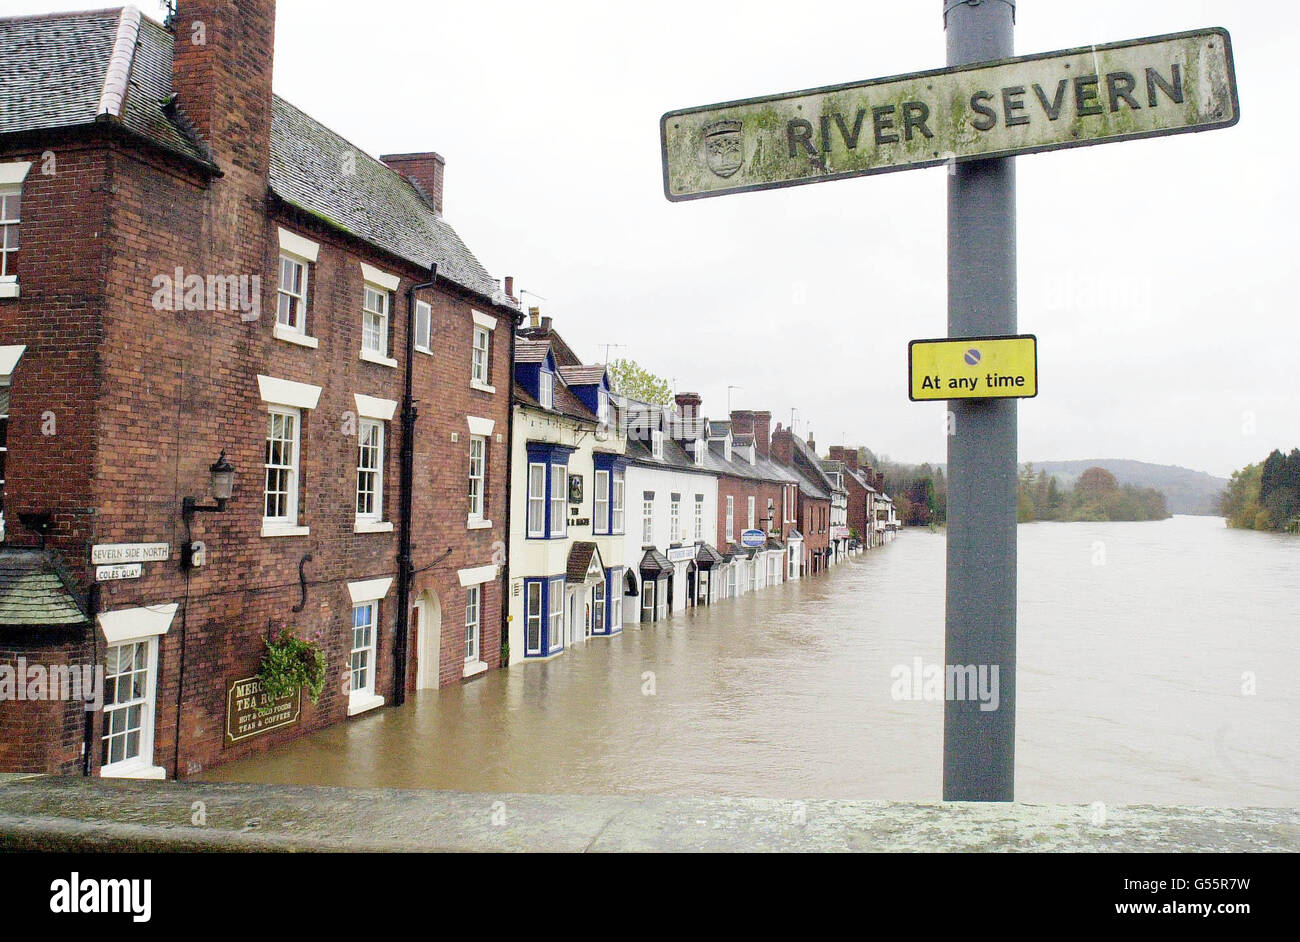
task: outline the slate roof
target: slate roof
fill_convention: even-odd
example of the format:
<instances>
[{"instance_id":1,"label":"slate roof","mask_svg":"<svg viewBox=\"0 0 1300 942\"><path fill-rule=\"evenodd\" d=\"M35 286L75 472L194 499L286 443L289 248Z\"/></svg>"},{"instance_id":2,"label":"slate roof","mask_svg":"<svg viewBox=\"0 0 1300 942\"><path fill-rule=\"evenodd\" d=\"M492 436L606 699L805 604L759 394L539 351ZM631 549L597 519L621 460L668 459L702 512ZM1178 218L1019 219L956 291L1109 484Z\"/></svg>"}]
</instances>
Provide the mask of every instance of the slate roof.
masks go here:
<instances>
[{"instance_id":1,"label":"slate roof","mask_svg":"<svg viewBox=\"0 0 1300 942\"><path fill-rule=\"evenodd\" d=\"M708 543L700 543L697 549L696 560L699 566L707 568L725 561L724 557L718 550Z\"/></svg>"},{"instance_id":2,"label":"slate roof","mask_svg":"<svg viewBox=\"0 0 1300 942\"><path fill-rule=\"evenodd\" d=\"M639 565L639 570L644 573L652 573L662 575L668 575L673 573L675 568L665 555L652 548L646 551Z\"/></svg>"},{"instance_id":3,"label":"slate roof","mask_svg":"<svg viewBox=\"0 0 1300 942\"><path fill-rule=\"evenodd\" d=\"M172 34L161 25L129 8L0 20L0 46L4 62L0 72L0 134L94 125L98 120L113 120L164 149L210 164L206 148L175 111L164 111L163 103L172 96ZM269 181L271 191L285 203L426 270L436 261L440 276L497 304L514 306L452 228L432 208L414 184L278 96L273 96ZM98 116L109 65L120 28L128 38L131 25L139 24L126 75L126 93L120 116Z\"/></svg>"},{"instance_id":4,"label":"slate roof","mask_svg":"<svg viewBox=\"0 0 1300 942\"><path fill-rule=\"evenodd\" d=\"M109 63L121 23L138 22L139 29L122 113L116 117L122 125L175 152L207 163L206 149L174 119L164 114L162 104L171 94L171 34L159 24L132 11L117 9L0 19L0 48L3 52L3 67L0 71L0 133L5 133L95 125Z\"/></svg>"},{"instance_id":5,"label":"slate roof","mask_svg":"<svg viewBox=\"0 0 1300 942\"><path fill-rule=\"evenodd\" d=\"M270 187L282 200L423 268L438 263L438 275L489 299L506 304L505 295L451 227L429 205L411 182L284 100L274 96L271 143Z\"/></svg>"},{"instance_id":6,"label":"slate roof","mask_svg":"<svg viewBox=\"0 0 1300 942\"><path fill-rule=\"evenodd\" d=\"M68 580L49 553L40 549L0 548L0 626L28 626L33 627L78 625L88 623L88 618L81 608Z\"/></svg>"}]
</instances>

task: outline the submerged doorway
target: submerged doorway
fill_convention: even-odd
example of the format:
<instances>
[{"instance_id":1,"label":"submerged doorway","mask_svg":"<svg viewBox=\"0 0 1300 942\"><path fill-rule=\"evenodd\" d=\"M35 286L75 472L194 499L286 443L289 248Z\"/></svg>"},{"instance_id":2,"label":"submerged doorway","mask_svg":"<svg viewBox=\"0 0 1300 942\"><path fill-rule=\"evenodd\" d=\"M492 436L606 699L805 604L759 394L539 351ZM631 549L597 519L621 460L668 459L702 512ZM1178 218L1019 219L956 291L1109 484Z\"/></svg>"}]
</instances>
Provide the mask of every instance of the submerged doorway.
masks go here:
<instances>
[{"instance_id":1,"label":"submerged doorway","mask_svg":"<svg viewBox=\"0 0 1300 942\"><path fill-rule=\"evenodd\" d=\"M441 630L441 605L436 593L429 589L418 597L412 609L412 617L417 655L416 690L437 689L439 685Z\"/></svg>"}]
</instances>

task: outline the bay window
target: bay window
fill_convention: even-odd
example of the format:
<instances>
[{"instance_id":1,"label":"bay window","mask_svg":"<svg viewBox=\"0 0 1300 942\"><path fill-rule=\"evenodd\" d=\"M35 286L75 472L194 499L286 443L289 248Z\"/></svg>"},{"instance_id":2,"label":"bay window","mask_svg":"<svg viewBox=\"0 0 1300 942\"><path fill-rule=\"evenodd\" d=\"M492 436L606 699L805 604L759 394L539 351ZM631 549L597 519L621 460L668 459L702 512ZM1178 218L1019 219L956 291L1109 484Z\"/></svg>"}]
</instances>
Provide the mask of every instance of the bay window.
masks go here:
<instances>
[{"instance_id":1,"label":"bay window","mask_svg":"<svg viewBox=\"0 0 1300 942\"><path fill-rule=\"evenodd\" d=\"M607 534L610 530L609 507L609 494L610 472L606 470L595 470L594 475L593 518L593 533L600 534Z\"/></svg>"},{"instance_id":2,"label":"bay window","mask_svg":"<svg viewBox=\"0 0 1300 942\"><path fill-rule=\"evenodd\" d=\"M555 652L563 646L564 615L564 591L565 581L563 577L549 581L548 589L548 652Z\"/></svg>"},{"instance_id":3,"label":"bay window","mask_svg":"<svg viewBox=\"0 0 1300 942\"><path fill-rule=\"evenodd\" d=\"M546 534L546 485L547 465L543 463L530 463L528 467L527 526L527 536L537 538L544 538Z\"/></svg>"},{"instance_id":4,"label":"bay window","mask_svg":"<svg viewBox=\"0 0 1300 942\"><path fill-rule=\"evenodd\" d=\"M550 468L550 510L549 533L551 537L564 537L567 532L567 524L565 510L567 498L567 465L552 464Z\"/></svg>"},{"instance_id":5,"label":"bay window","mask_svg":"<svg viewBox=\"0 0 1300 942\"><path fill-rule=\"evenodd\" d=\"M543 612L542 595L543 583L538 580L526 580L525 594L526 598L526 617L525 650L526 655L540 655L542 651L542 630Z\"/></svg>"}]
</instances>

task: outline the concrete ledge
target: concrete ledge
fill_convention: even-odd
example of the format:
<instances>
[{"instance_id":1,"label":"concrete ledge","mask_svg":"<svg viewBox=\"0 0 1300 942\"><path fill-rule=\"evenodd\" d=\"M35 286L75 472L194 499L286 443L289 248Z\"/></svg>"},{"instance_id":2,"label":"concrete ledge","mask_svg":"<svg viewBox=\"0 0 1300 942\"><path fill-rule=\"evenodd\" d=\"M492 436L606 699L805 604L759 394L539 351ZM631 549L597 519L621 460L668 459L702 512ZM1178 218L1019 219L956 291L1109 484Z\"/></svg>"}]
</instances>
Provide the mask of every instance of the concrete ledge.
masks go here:
<instances>
[{"instance_id":1,"label":"concrete ledge","mask_svg":"<svg viewBox=\"0 0 1300 942\"><path fill-rule=\"evenodd\" d=\"M457 792L211 783L117 781L68 777L13 777L0 780L0 849L84 851L567 851L571 852L816 851L1136 851L1169 852L1300 851L1300 813L1293 809L1210 809L1134 805L1108 807L1104 825L1094 825L1092 807L815 800L477 794Z\"/></svg>"}]
</instances>

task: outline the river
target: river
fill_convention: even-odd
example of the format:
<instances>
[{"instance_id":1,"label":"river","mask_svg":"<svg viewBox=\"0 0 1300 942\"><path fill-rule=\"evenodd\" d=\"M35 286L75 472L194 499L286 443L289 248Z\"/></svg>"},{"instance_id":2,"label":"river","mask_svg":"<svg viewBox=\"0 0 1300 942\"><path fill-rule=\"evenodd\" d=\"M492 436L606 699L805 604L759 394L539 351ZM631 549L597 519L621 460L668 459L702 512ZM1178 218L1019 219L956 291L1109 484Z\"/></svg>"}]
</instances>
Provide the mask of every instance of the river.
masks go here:
<instances>
[{"instance_id":1,"label":"river","mask_svg":"<svg viewBox=\"0 0 1300 942\"><path fill-rule=\"evenodd\" d=\"M210 770L201 780L431 788L499 792L698 795L929 800L941 797L942 701L895 699L894 668L943 663L943 533L905 530L896 541L809 579L763 590L579 647L550 662L518 665L464 685L420 693L401 708L379 710L251 759ZM1029 802L1300 806L1300 537L1229 530L1219 518L1179 516L1159 523L1032 523L1019 528L1018 698L1016 800Z\"/></svg>"}]
</instances>

